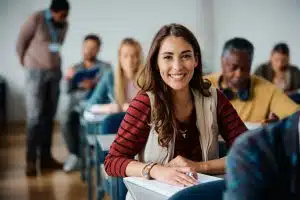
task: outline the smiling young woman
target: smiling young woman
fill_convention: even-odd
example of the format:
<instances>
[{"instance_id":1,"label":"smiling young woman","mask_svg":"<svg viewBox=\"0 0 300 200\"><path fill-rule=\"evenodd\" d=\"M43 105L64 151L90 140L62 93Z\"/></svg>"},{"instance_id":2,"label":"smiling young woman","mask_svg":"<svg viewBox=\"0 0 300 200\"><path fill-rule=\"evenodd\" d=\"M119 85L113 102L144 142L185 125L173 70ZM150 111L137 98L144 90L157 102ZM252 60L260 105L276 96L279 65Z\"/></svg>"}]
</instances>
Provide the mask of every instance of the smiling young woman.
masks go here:
<instances>
[{"instance_id":1,"label":"smiling young woman","mask_svg":"<svg viewBox=\"0 0 300 200\"><path fill-rule=\"evenodd\" d=\"M162 27L154 38L148 55L146 64L140 75L138 82L141 90L130 104L129 108L121 124L116 137L105 160L105 169L110 176L141 176L156 179L169 184L189 186L198 183L194 178L186 174L196 172L212 174L224 174L225 164L224 158L219 158L218 149L218 135L221 134L229 147L237 136L247 130L245 126L230 103L217 89L210 87L210 83L202 80L202 68L200 47L194 35L184 26L177 24L170 24Z\"/></svg>"}]
</instances>

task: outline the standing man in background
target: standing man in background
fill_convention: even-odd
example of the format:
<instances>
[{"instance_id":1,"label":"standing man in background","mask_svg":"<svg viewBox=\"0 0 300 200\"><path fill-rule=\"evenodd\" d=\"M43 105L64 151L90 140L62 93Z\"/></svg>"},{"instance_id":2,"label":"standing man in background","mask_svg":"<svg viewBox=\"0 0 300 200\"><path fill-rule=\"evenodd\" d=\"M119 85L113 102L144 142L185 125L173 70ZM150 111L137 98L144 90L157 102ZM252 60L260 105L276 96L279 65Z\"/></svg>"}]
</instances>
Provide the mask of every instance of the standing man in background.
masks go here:
<instances>
[{"instance_id":1,"label":"standing man in background","mask_svg":"<svg viewBox=\"0 0 300 200\"><path fill-rule=\"evenodd\" d=\"M28 18L21 28L17 41L16 50L21 64L26 68L25 88L27 119L27 140L26 163L26 169L25 171L27 176L36 176L38 167L41 171L48 170L61 169L62 165L52 158L51 151L53 124L53 120L56 112L59 96L59 84L62 76L61 69L61 63L60 50L64 40L68 26L67 19L69 11L69 4L67 0L52 0L50 8L36 12ZM40 159L39 166L36 165L38 154Z\"/></svg>"}]
</instances>

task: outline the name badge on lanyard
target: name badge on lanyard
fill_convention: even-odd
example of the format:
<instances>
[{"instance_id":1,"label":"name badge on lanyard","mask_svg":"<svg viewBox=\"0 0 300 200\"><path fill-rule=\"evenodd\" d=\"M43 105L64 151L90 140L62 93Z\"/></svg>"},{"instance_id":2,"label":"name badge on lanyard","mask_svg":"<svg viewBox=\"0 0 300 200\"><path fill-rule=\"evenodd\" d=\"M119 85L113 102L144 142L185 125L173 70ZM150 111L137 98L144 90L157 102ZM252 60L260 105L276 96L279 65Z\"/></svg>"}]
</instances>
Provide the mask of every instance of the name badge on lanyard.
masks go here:
<instances>
[{"instance_id":1,"label":"name badge on lanyard","mask_svg":"<svg viewBox=\"0 0 300 200\"><path fill-rule=\"evenodd\" d=\"M51 39L51 43L48 46L49 51L53 53L59 53L61 48L61 44L58 41L58 36L56 31L51 21L51 12L48 8L45 12L45 15L44 15L46 23L48 27L50 34Z\"/></svg>"}]
</instances>

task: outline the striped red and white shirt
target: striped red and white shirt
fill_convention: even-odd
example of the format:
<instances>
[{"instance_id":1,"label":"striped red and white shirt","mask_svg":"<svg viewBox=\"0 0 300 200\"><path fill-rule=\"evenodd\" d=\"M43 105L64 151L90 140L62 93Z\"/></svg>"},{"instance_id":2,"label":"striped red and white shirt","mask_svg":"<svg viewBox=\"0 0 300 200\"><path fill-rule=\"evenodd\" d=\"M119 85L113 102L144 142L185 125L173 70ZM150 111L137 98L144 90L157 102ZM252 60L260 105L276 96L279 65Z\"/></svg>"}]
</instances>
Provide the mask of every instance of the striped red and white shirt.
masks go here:
<instances>
[{"instance_id":1,"label":"striped red and white shirt","mask_svg":"<svg viewBox=\"0 0 300 200\"><path fill-rule=\"evenodd\" d=\"M128 163L134 160L134 156L138 154L145 146L150 130L149 122L151 115L151 111L150 100L147 94L141 91L131 102L126 114L120 126L116 137L104 162L106 173L111 176L119 176L126 177L125 173ZM217 93L218 97L217 106L217 118L219 131L228 146L231 146L235 138L247 130L246 126L244 124L233 107L223 94L219 90ZM192 151L195 149L187 148L179 148L183 151ZM182 152L183 156L187 152ZM178 152L176 153L180 155L182 153Z\"/></svg>"}]
</instances>

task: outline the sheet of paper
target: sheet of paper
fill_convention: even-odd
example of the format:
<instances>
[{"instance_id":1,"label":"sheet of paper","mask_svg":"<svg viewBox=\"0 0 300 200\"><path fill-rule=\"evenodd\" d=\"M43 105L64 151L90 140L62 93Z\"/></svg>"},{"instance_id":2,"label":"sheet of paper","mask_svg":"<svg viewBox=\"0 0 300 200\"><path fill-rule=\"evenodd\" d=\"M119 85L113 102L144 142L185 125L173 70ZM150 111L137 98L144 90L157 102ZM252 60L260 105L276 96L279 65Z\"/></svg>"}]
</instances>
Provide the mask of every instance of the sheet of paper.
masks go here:
<instances>
[{"instance_id":1,"label":"sheet of paper","mask_svg":"<svg viewBox=\"0 0 300 200\"><path fill-rule=\"evenodd\" d=\"M182 187L174 186L160 182L156 180L147 180L143 178L139 177L127 177L123 179L130 192L134 194L137 193L142 193L142 189L153 191L153 193L157 193L168 198L170 197L177 192L185 188L186 187ZM216 177L198 173L198 180L199 184L202 184L208 182L219 180L221 180L221 178ZM131 187L132 183L136 186L141 186L139 187ZM134 191L138 189L140 191ZM150 198L146 197L148 198L146 199L152 199Z\"/></svg>"},{"instance_id":2,"label":"sheet of paper","mask_svg":"<svg viewBox=\"0 0 300 200\"><path fill-rule=\"evenodd\" d=\"M103 121L103 119L108 115L100 114L95 114L89 111L85 110L83 114L84 119L88 121L89 122L99 122Z\"/></svg>"},{"instance_id":3,"label":"sheet of paper","mask_svg":"<svg viewBox=\"0 0 300 200\"><path fill-rule=\"evenodd\" d=\"M260 123L246 122L244 123L249 130L252 130L260 127L263 125Z\"/></svg>"}]
</instances>

